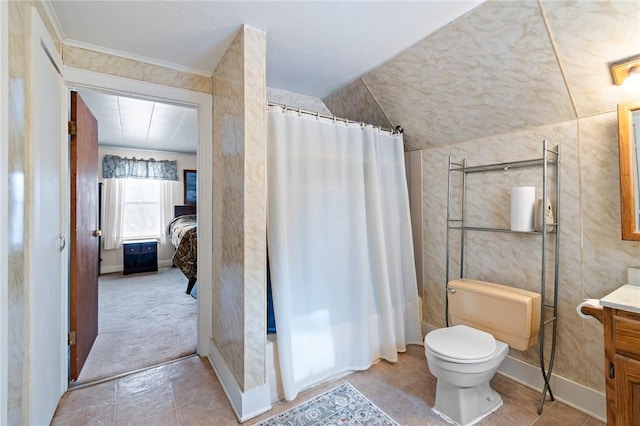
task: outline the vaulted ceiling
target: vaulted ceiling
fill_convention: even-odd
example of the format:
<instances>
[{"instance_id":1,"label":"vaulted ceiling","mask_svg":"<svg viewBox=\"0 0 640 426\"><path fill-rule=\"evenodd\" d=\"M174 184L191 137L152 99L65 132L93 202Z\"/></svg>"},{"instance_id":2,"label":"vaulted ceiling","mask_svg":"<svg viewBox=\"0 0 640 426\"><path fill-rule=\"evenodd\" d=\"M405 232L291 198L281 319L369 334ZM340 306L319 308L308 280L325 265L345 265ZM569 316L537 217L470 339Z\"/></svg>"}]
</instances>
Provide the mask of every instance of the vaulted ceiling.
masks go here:
<instances>
[{"instance_id":1,"label":"vaulted ceiling","mask_svg":"<svg viewBox=\"0 0 640 426\"><path fill-rule=\"evenodd\" d=\"M62 41L67 45L102 52L203 75L210 76L240 26L246 24L265 31L267 35L267 86L314 97L324 97L382 63L475 7L485 0L446 1L440 0L402 2L382 1L168 1L49 1ZM195 152L195 125L188 127L196 114L192 110L87 91L82 91L82 95L98 119L100 143L131 148Z\"/></svg>"},{"instance_id":2,"label":"vaulted ceiling","mask_svg":"<svg viewBox=\"0 0 640 426\"><path fill-rule=\"evenodd\" d=\"M640 98L640 93L613 84L608 64L640 53L640 0L581 1L531 0L460 2L443 1L411 2L77 2L53 1L65 43L119 54L152 62L206 73L213 69L237 27L243 22L267 31L267 86L321 98L334 115L388 127L403 126L406 149L413 150L441 146L612 111L619 103Z\"/></svg>"},{"instance_id":3,"label":"vaulted ceiling","mask_svg":"<svg viewBox=\"0 0 640 426\"><path fill-rule=\"evenodd\" d=\"M210 76L241 25L248 25L267 32L267 86L318 97L323 97L385 61L472 9L485 0L374 1L72 1L50 0L66 44L110 52Z\"/></svg>"},{"instance_id":4,"label":"vaulted ceiling","mask_svg":"<svg viewBox=\"0 0 640 426\"><path fill-rule=\"evenodd\" d=\"M336 115L389 127L403 126L406 149L422 149L456 143L615 110L618 103L640 99L640 92L623 86L614 86L608 64L640 53L640 2L636 0L592 1L553 1L489 1L338 91L324 99L326 105Z\"/></svg>"}]
</instances>

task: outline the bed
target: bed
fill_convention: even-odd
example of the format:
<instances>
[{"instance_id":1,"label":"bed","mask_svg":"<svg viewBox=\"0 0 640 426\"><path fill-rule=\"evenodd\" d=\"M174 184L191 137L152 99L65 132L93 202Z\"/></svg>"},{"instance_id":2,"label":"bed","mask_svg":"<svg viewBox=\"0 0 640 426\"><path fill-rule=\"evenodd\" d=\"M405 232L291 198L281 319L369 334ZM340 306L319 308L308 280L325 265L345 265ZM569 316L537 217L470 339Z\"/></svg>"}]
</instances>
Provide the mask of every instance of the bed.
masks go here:
<instances>
[{"instance_id":1,"label":"bed","mask_svg":"<svg viewBox=\"0 0 640 426\"><path fill-rule=\"evenodd\" d=\"M181 205L179 206L174 206L174 218L167 224L167 233L176 250L172 258L173 264L181 270L188 280L186 293L190 294L197 280L197 224L195 210L195 206L187 205Z\"/></svg>"}]
</instances>

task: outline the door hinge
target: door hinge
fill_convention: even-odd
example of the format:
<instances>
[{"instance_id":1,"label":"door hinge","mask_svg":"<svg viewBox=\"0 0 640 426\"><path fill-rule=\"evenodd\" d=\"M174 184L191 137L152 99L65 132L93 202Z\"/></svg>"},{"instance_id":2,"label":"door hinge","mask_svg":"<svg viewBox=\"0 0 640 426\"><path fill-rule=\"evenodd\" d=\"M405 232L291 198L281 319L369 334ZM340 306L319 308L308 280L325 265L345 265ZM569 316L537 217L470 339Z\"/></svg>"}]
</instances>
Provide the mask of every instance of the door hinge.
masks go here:
<instances>
[{"instance_id":1,"label":"door hinge","mask_svg":"<svg viewBox=\"0 0 640 426\"><path fill-rule=\"evenodd\" d=\"M74 136L76 135L77 129L77 122L75 121L69 121L68 124L68 131L69 135Z\"/></svg>"},{"instance_id":2,"label":"door hinge","mask_svg":"<svg viewBox=\"0 0 640 426\"><path fill-rule=\"evenodd\" d=\"M609 365L609 378L614 379L615 377L615 368L614 364L610 362Z\"/></svg>"},{"instance_id":3,"label":"door hinge","mask_svg":"<svg viewBox=\"0 0 640 426\"><path fill-rule=\"evenodd\" d=\"M72 331L68 333L68 346L72 346L76 344L76 331Z\"/></svg>"}]
</instances>

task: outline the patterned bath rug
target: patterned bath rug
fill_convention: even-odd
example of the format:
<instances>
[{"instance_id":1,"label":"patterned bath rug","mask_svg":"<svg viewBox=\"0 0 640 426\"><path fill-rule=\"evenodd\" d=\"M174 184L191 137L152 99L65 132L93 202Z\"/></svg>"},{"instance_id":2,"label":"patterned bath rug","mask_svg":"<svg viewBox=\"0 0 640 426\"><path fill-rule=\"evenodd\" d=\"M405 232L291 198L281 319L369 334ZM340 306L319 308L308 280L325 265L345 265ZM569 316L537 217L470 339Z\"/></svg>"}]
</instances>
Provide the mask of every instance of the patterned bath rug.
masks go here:
<instances>
[{"instance_id":1,"label":"patterned bath rug","mask_svg":"<svg viewBox=\"0 0 640 426\"><path fill-rule=\"evenodd\" d=\"M301 426L330 425L353 426L376 425L395 426L399 425L348 382L319 395L297 406L255 424L252 426Z\"/></svg>"}]
</instances>

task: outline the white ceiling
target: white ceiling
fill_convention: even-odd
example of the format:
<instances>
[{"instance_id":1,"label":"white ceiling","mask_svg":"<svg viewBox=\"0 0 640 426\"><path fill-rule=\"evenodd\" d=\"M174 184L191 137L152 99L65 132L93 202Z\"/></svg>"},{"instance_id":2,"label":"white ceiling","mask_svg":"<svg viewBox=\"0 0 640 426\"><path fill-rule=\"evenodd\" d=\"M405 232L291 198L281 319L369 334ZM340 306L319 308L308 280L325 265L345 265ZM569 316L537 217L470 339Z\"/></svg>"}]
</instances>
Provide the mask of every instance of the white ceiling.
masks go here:
<instances>
[{"instance_id":1,"label":"white ceiling","mask_svg":"<svg viewBox=\"0 0 640 426\"><path fill-rule=\"evenodd\" d=\"M323 98L398 54L477 6L485 0L356 1L71 1L50 0L56 26L64 43L191 72L210 76L239 28L244 24L263 30L267 35L267 86L316 97ZM138 148L155 149L155 141L173 136L172 150L188 151L188 148L176 148L176 144L183 136L182 130L160 123L160 114L149 114L158 104L137 108L146 112L143 118L120 117L115 113L127 103L123 98L108 99L108 95L95 95L96 117L110 126L100 124L100 142L112 145L122 143ZM186 127L193 112L179 111L172 106L171 120ZM134 123L143 127L132 131L137 142L132 143L128 134ZM162 137L156 132L160 128L166 128L169 133ZM147 138L142 142L145 124L147 128ZM120 128L110 128L119 121Z\"/></svg>"},{"instance_id":2,"label":"white ceiling","mask_svg":"<svg viewBox=\"0 0 640 426\"><path fill-rule=\"evenodd\" d=\"M196 153L197 147L197 113L195 109L108 94L87 90L77 90L98 121L98 130L99 144L135 149L169 151L175 152Z\"/></svg>"}]
</instances>

